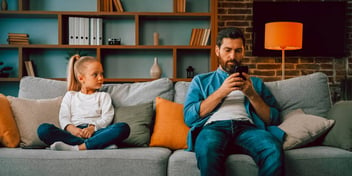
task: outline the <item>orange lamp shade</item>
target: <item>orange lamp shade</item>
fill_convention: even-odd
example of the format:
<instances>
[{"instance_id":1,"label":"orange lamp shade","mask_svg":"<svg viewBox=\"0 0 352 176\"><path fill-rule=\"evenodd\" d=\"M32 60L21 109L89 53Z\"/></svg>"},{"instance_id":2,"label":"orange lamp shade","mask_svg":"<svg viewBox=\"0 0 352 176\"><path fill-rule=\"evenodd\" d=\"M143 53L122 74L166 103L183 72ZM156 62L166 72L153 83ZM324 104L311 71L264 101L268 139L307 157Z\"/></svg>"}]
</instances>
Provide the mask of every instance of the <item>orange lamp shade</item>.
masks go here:
<instances>
[{"instance_id":1,"label":"orange lamp shade","mask_svg":"<svg viewBox=\"0 0 352 176\"><path fill-rule=\"evenodd\" d=\"M270 22L265 24L265 49L276 50L294 50L301 49L302 47L303 25L302 23L296 22Z\"/></svg>"}]
</instances>

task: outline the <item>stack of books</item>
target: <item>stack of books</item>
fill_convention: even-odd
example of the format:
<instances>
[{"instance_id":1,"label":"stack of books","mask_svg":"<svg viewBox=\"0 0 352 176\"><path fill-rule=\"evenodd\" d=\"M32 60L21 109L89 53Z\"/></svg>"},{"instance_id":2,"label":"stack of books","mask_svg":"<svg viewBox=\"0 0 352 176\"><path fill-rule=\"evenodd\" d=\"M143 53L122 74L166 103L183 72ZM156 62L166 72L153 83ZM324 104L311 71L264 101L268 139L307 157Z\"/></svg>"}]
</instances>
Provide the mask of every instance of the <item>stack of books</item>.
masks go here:
<instances>
[{"instance_id":1,"label":"stack of books","mask_svg":"<svg viewBox=\"0 0 352 176\"><path fill-rule=\"evenodd\" d=\"M210 29L208 28L193 28L192 30L190 42L190 46L206 46L208 42L210 34Z\"/></svg>"},{"instance_id":2,"label":"stack of books","mask_svg":"<svg viewBox=\"0 0 352 176\"><path fill-rule=\"evenodd\" d=\"M121 0L103 0L102 3L102 10L106 12L111 12L115 11L120 12L124 12L124 9L122 5Z\"/></svg>"},{"instance_id":3,"label":"stack of books","mask_svg":"<svg viewBox=\"0 0 352 176\"><path fill-rule=\"evenodd\" d=\"M8 38L7 40L9 44L25 45L28 45L29 43L29 35L24 33L8 33Z\"/></svg>"},{"instance_id":4,"label":"stack of books","mask_svg":"<svg viewBox=\"0 0 352 176\"><path fill-rule=\"evenodd\" d=\"M180 13L185 12L186 12L186 0L176 0L176 12L182 12Z\"/></svg>"}]
</instances>

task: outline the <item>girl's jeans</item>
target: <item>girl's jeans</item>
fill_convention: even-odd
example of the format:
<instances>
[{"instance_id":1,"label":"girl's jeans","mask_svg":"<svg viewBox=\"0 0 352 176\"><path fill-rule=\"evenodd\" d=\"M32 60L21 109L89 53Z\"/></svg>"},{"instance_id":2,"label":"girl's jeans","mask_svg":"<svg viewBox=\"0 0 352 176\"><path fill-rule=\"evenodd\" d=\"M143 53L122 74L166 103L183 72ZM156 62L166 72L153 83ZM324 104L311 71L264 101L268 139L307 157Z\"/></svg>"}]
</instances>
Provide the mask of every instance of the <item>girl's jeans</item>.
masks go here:
<instances>
[{"instance_id":1,"label":"girl's jeans","mask_svg":"<svg viewBox=\"0 0 352 176\"><path fill-rule=\"evenodd\" d=\"M259 169L259 176L270 176L283 175L283 151L281 142L268 132L264 130L256 128L255 126L248 121L241 121L227 120L225 121L215 121L203 127L196 139L195 146L195 151L199 168L202 176L212 176L225 175L225 162L228 155L235 153L242 153L250 155L256 163Z\"/></svg>"},{"instance_id":2,"label":"girl's jeans","mask_svg":"<svg viewBox=\"0 0 352 176\"><path fill-rule=\"evenodd\" d=\"M129 136L130 132L129 126L125 123L116 123L109 126L105 128L100 129L95 132L91 138L85 139L75 136L68 132L57 127L52 124L45 123L38 126L37 132L39 137L45 144L50 145L57 141L61 141L67 144L72 145L79 145L85 143L87 149L103 149L113 144L117 145ZM85 128L89 125L80 125L79 128Z\"/></svg>"}]
</instances>

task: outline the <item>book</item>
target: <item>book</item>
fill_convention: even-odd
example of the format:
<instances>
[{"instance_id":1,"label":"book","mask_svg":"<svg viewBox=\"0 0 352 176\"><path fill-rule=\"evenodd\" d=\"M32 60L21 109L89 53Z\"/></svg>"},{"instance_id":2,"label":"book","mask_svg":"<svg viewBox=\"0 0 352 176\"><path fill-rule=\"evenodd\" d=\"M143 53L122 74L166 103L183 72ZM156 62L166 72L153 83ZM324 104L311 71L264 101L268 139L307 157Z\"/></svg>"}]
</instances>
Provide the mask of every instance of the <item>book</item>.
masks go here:
<instances>
[{"instance_id":1,"label":"book","mask_svg":"<svg viewBox=\"0 0 352 176\"><path fill-rule=\"evenodd\" d=\"M29 37L29 35L25 33L8 33L8 37Z\"/></svg>"},{"instance_id":2,"label":"book","mask_svg":"<svg viewBox=\"0 0 352 176\"><path fill-rule=\"evenodd\" d=\"M199 45L201 38L201 29L200 28L196 28L196 30L195 41L194 46L199 46Z\"/></svg>"},{"instance_id":3,"label":"book","mask_svg":"<svg viewBox=\"0 0 352 176\"><path fill-rule=\"evenodd\" d=\"M205 36L205 40L203 44L203 46L206 46L208 43L211 31L211 30L209 27L207 30L206 28Z\"/></svg>"},{"instance_id":4,"label":"book","mask_svg":"<svg viewBox=\"0 0 352 176\"><path fill-rule=\"evenodd\" d=\"M109 6L109 12L112 12L113 10L113 0L108 0Z\"/></svg>"},{"instance_id":5,"label":"book","mask_svg":"<svg viewBox=\"0 0 352 176\"><path fill-rule=\"evenodd\" d=\"M124 8L123 8L121 0L116 0L117 2L118 7L119 11L120 12L124 12Z\"/></svg>"},{"instance_id":6,"label":"book","mask_svg":"<svg viewBox=\"0 0 352 176\"><path fill-rule=\"evenodd\" d=\"M35 76L35 74L32 61L30 60L26 61L25 62L25 66L27 71L27 75L30 76Z\"/></svg>"},{"instance_id":7,"label":"book","mask_svg":"<svg viewBox=\"0 0 352 176\"><path fill-rule=\"evenodd\" d=\"M194 46L195 38L195 30L193 27L191 34L190 43L189 44L190 46Z\"/></svg>"},{"instance_id":8,"label":"book","mask_svg":"<svg viewBox=\"0 0 352 176\"><path fill-rule=\"evenodd\" d=\"M186 12L186 0L176 0L176 12L182 12L180 13Z\"/></svg>"},{"instance_id":9,"label":"book","mask_svg":"<svg viewBox=\"0 0 352 176\"><path fill-rule=\"evenodd\" d=\"M117 0L113 0L114 7L118 13L119 11L120 13L120 9L119 9Z\"/></svg>"}]
</instances>

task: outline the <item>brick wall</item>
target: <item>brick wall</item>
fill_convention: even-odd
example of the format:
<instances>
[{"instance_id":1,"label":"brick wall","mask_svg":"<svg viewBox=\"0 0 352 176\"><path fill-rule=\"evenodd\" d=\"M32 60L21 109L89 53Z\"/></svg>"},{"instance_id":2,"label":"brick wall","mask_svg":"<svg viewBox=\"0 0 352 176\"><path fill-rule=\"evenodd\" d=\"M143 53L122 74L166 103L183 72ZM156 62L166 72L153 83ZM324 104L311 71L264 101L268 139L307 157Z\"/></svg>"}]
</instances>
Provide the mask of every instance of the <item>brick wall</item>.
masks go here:
<instances>
[{"instance_id":1,"label":"brick wall","mask_svg":"<svg viewBox=\"0 0 352 176\"><path fill-rule=\"evenodd\" d=\"M240 27L244 32L247 40L246 43L246 62L250 64L251 70L251 74L260 77L266 81L281 80L281 57L260 57L252 56L252 12L253 0L218 0L218 29L226 27ZM340 81L346 77L352 77L352 1L348 0L347 11L348 25L346 26L347 32L346 38L348 39L346 49L350 53L348 57L341 58L321 57L285 57L285 71L286 79L303 75L315 72L323 72L328 75L333 94L339 93L339 87ZM283 1L298 1L296 0L280 0ZM315 0L318 1L325 1L323 0Z\"/></svg>"},{"instance_id":2,"label":"brick wall","mask_svg":"<svg viewBox=\"0 0 352 176\"><path fill-rule=\"evenodd\" d=\"M260 57L252 56L252 14L253 0L218 0L218 30L225 27L240 27L244 32L247 40L246 43L246 58L245 62L249 63L252 75L260 77L265 81L273 81L281 79L281 57ZM346 49L350 55L342 58L320 57L285 57L285 79L317 72L323 72L329 77L329 81L332 92L332 99L335 101L339 100L340 88L340 82L347 77L352 79L352 0L347 0L347 24L346 29L347 33L346 36L347 42ZM271 0L274 1L300 1L298 0ZM340 0L316 0L314 1L342 1Z\"/></svg>"}]
</instances>

